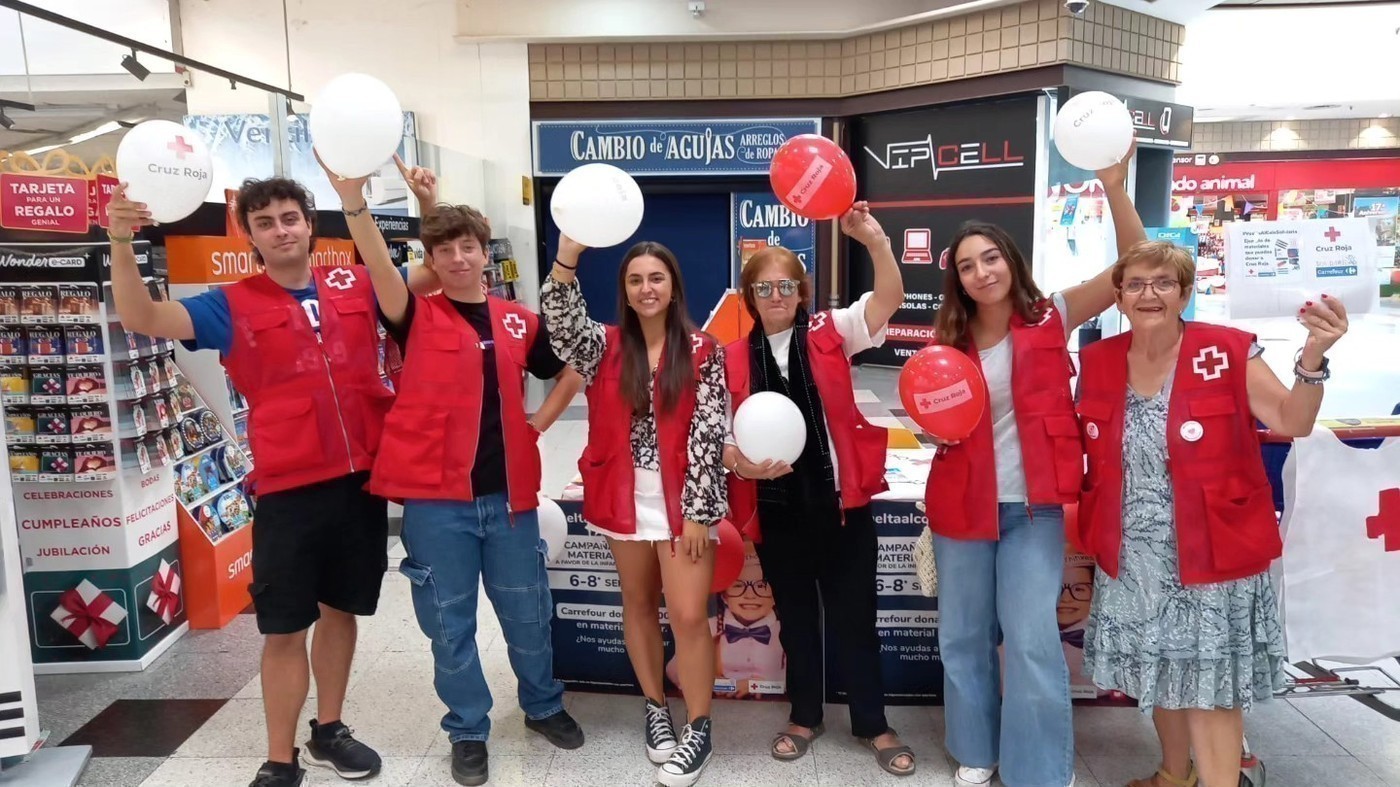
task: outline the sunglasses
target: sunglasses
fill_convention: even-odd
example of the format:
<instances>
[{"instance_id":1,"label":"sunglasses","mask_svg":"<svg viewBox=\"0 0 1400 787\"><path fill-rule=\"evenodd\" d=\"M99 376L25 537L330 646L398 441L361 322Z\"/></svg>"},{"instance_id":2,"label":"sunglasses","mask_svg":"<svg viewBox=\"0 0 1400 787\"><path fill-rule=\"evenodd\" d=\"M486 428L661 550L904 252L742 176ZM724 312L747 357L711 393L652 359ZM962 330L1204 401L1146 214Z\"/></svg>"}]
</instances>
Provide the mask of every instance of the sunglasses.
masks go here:
<instances>
[{"instance_id":1,"label":"sunglasses","mask_svg":"<svg viewBox=\"0 0 1400 787\"><path fill-rule=\"evenodd\" d=\"M781 296L789 297L797 293L800 282L793 279L783 279L776 281L762 281L754 282L751 287L756 297L766 299L772 296L775 284Z\"/></svg>"}]
</instances>

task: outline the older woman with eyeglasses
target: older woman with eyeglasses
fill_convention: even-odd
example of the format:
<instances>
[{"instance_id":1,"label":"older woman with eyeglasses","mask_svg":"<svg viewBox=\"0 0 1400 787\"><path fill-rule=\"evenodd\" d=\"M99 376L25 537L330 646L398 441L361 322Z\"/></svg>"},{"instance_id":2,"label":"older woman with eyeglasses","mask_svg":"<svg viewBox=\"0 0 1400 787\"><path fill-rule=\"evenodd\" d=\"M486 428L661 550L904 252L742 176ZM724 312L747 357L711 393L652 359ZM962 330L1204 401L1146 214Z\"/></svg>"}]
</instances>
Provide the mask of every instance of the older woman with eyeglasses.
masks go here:
<instances>
[{"instance_id":1,"label":"older woman with eyeglasses","mask_svg":"<svg viewBox=\"0 0 1400 787\"><path fill-rule=\"evenodd\" d=\"M1097 685L1133 696L1153 717L1163 751L1162 767L1151 777L1130 783L1137 787L1233 787L1239 780L1243 708L1272 697L1283 678L1284 647L1277 604L1267 570L1283 549L1254 424L1257 419L1276 432L1299 437L1312 431L1328 376L1326 352L1348 329L1344 304L1326 295L1300 305L1298 317L1309 333L1293 365L1297 384L1288 390L1266 364L1254 336L1232 328L1181 320L1196 277L1193 255L1166 242L1143 242L1130 249L1112 268L1118 307L1131 323L1131 331L1096 343L1081 352L1080 412L1088 462L1078 517L1080 542L1100 566L1085 641L1085 665Z\"/></svg>"},{"instance_id":2,"label":"older woman with eyeglasses","mask_svg":"<svg viewBox=\"0 0 1400 787\"><path fill-rule=\"evenodd\" d=\"M771 586L781 627L779 635L787 658L786 687L791 704L790 724L773 738L771 755L780 760L798 760L822 731L824 680L820 615L834 631L838 659L846 679L852 734L872 748L881 768L898 776L915 772L913 753L886 724L876 621L877 540L870 505L872 496L884 490L886 430L868 424L854 401L850 356L883 343L888 321L904 300L902 278L886 235L862 201L840 219L841 231L866 247L874 266L874 288L850 307L809 314L810 283L802 262L780 246L759 251L741 273L742 300L756 322L751 334L726 347L727 386L735 410L751 394L772 390L789 397L803 414L808 436L802 454L792 465L750 462L733 443L725 447L723 463L730 474L731 520L755 540L764 575Z\"/></svg>"}]
</instances>

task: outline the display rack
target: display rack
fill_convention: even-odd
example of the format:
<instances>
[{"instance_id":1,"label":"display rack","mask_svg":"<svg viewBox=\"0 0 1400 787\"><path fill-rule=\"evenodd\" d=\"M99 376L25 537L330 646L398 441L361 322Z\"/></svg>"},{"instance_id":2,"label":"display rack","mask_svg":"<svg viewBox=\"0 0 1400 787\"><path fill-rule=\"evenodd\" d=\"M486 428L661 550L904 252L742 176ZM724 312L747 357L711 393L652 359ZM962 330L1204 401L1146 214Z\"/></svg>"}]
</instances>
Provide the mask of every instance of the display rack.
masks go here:
<instances>
[{"instance_id":1,"label":"display rack","mask_svg":"<svg viewBox=\"0 0 1400 787\"><path fill-rule=\"evenodd\" d=\"M518 301L514 283L519 279L518 266L514 258L511 241L506 238L490 239L488 263L483 270L483 280L487 287L488 294L505 300Z\"/></svg>"},{"instance_id":2,"label":"display rack","mask_svg":"<svg viewBox=\"0 0 1400 787\"><path fill-rule=\"evenodd\" d=\"M188 628L180 586L185 569L179 553L170 471L172 442L178 438L167 398L179 380L171 343L123 331L116 315L108 278L110 263L108 246L88 243L25 243L0 246L0 390L29 621L30 647L36 673L142 670ZM136 243L138 262L154 298L165 298L165 282L151 277L148 243Z\"/></svg>"}]
</instances>

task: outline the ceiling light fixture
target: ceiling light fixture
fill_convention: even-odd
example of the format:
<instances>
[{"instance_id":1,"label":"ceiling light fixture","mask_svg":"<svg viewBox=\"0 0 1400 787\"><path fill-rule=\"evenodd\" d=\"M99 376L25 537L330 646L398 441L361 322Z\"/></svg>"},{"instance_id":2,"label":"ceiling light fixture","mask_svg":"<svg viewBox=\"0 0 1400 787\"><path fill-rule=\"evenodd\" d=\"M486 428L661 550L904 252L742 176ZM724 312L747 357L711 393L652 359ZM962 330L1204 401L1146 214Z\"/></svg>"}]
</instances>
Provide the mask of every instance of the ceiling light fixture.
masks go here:
<instances>
[{"instance_id":1,"label":"ceiling light fixture","mask_svg":"<svg viewBox=\"0 0 1400 787\"><path fill-rule=\"evenodd\" d=\"M124 55L121 61L121 66L134 77L143 82L150 74L150 70L140 63L137 57L136 50L133 49L129 55Z\"/></svg>"}]
</instances>

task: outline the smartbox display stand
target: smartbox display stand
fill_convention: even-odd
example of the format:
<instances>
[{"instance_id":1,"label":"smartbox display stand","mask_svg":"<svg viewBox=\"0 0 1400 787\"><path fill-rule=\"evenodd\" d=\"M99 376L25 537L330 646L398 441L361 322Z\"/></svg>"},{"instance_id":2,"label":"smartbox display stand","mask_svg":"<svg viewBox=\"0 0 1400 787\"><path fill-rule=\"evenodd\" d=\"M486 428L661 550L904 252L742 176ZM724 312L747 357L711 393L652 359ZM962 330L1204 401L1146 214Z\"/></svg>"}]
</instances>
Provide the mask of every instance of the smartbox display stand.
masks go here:
<instances>
[{"instance_id":1,"label":"smartbox display stand","mask_svg":"<svg viewBox=\"0 0 1400 787\"><path fill-rule=\"evenodd\" d=\"M178 545L170 454L177 426L168 400L178 382L171 343L122 331L111 297L109 246L90 243L25 243L0 246L0 405L4 412L9 471L4 480L11 492L18 534L31 656L37 673L143 670L188 629L181 587L184 568ZM164 297L164 283L150 277L149 245L136 243L137 259L154 297Z\"/></svg>"}]
</instances>

